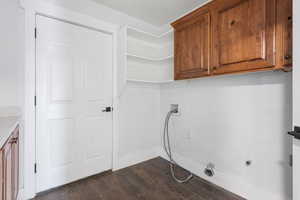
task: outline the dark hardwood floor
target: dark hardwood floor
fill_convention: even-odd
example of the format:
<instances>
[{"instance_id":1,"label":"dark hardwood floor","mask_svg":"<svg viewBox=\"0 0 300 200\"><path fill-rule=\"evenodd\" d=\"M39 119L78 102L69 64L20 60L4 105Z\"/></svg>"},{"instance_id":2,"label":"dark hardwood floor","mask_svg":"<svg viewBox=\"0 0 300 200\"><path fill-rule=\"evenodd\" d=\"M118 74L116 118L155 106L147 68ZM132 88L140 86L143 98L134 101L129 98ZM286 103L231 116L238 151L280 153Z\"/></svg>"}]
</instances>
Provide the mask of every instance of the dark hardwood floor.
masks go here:
<instances>
[{"instance_id":1,"label":"dark hardwood floor","mask_svg":"<svg viewBox=\"0 0 300 200\"><path fill-rule=\"evenodd\" d=\"M221 188L207 182L195 176L190 182L183 184L175 183L170 174L168 162L161 158L156 158L146 162L114 172L108 172L75 182L67 185L38 195L34 200L244 200L244 199ZM182 169L177 169L178 173L183 176L185 172Z\"/></svg>"}]
</instances>

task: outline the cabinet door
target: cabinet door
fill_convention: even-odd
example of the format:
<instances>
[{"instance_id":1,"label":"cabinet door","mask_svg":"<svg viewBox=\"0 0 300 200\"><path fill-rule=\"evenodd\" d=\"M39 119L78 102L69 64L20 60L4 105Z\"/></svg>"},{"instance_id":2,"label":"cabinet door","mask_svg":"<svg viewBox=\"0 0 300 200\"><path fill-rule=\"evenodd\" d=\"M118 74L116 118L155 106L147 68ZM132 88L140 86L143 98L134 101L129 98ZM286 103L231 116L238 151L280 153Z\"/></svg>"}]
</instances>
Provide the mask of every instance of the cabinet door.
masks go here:
<instances>
[{"instance_id":1,"label":"cabinet door","mask_svg":"<svg viewBox=\"0 0 300 200\"><path fill-rule=\"evenodd\" d=\"M13 162L12 157L12 144L10 139L4 147L4 196L5 196L4 200L13 200L12 185L13 182L12 177L13 170L12 169Z\"/></svg>"},{"instance_id":2,"label":"cabinet door","mask_svg":"<svg viewBox=\"0 0 300 200\"><path fill-rule=\"evenodd\" d=\"M211 42L211 24L210 22L211 16L209 12L206 12L194 18L175 27L175 80L191 78L196 77L207 76L209 73L210 60Z\"/></svg>"},{"instance_id":3,"label":"cabinet door","mask_svg":"<svg viewBox=\"0 0 300 200\"><path fill-rule=\"evenodd\" d=\"M12 192L13 198L14 200L17 199L18 192L19 188L19 128L16 128L16 129L14 132L12 139L12 176Z\"/></svg>"},{"instance_id":4,"label":"cabinet door","mask_svg":"<svg viewBox=\"0 0 300 200\"><path fill-rule=\"evenodd\" d=\"M219 74L246 71L253 71L265 68L275 67L275 47L274 43L276 34L275 28L276 14L276 7L275 0L220 0L216 5L216 11L213 17L214 28L213 29L214 33L213 40L214 44L213 69L214 74Z\"/></svg>"},{"instance_id":5,"label":"cabinet door","mask_svg":"<svg viewBox=\"0 0 300 200\"><path fill-rule=\"evenodd\" d=\"M293 29L292 30L293 25L292 18L293 15L292 0L280 0L279 3L279 9L278 9L280 17L281 17L279 23L281 22L283 27L282 26L283 30L283 52L282 56L283 64L284 67L291 67L292 65L292 61L293 41L293 33L292 35Z\"/></svg>"}]
</instances>

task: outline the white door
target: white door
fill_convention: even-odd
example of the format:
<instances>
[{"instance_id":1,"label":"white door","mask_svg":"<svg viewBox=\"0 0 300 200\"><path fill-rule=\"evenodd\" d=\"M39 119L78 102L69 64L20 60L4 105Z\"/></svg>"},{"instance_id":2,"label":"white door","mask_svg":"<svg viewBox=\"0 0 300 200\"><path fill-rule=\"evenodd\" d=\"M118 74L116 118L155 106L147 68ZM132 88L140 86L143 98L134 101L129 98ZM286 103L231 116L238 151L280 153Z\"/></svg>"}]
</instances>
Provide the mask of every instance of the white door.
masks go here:
<instances>
[{"instance_id":1,"label":"white door","mask_svg":"<svg viewBox=\"0 0 300 200\"><path fill-rule=\"evenodd\" d=\"M294 17L293 22L294 38L293 45L294 43L293 52L294 57L293 55L294 61L293 66L293 120L294 126L296 126L300 127L300 67L299 69L300 61L300 38L298 37L300 34L300 1L298 0L294 0L293 3L293 12ZM294 137L293 148L293 200L300 200L300 140L295 138ZM296 131L293 133L297 134L297 130L293 130Z\"/></svg>"},{"instance_id":2,"label":"white door","mask_svg":"<svg viewBox=\"0 0 300 200\"><path fill-rule=\"evenodd\" d=\"M37 192L43 191L58 186L92 175L108 170L112 168L112 113L104 111L106 107L112 106L112 78L113 42L112 35L61 21L41 16L37 16L37 35L36 46L37 64L36 68L37 72L37 142Z\"/></svg>"}]
</instances>

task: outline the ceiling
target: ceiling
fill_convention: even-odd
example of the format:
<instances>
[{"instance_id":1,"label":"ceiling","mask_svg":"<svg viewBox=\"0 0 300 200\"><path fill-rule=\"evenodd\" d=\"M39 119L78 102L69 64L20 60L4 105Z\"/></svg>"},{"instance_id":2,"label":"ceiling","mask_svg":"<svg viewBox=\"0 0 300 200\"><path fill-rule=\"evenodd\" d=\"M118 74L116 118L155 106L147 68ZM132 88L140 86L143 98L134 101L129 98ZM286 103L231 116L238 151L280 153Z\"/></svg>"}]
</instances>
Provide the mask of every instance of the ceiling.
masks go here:
<instances>
[{"instance_id":1,"label":"ceiling","mask_svg":"<svg viewBox=\"0 0 300 200\"><path fill-rule=\"evenodd\" d=\"M124 13L128 15L139 19L156 26L161 26L169 23L173 20L181 16L191 10L201 5L208 0L92 0L103 5L119 11Z\"/></svg>"}]
</instances>

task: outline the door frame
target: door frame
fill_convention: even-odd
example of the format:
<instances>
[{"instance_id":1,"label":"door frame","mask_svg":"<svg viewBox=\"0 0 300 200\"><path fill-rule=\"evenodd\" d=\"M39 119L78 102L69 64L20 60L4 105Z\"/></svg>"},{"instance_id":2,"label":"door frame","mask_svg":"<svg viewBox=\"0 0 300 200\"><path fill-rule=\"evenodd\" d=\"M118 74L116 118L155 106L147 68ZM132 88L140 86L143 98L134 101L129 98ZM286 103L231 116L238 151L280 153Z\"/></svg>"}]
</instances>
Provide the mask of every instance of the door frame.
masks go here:
<instances>
[{"instance_id":1,"label":"door frame","mask_svg":"<svg viewBox=\"0 0 300 200\"><path fill-rule=\"evenodd\" d=\"M35 172L36 154L36 108L34 104L34 100L36 95L36 42L35 38L36 16L40 15L62 21L111 34L113 38L113 102L112 102L114 110L113 115L113 125L112 130L113 134L112 149L113 154L112 157L112 170L118 169L118 157L119 143L118 122L119 108L118 110L119 101L117 88L118 82L117 78L118 74L117 64L118 62L117 39L120 26L102 21L89 16L85 15L48 3L32 0L28 0L24 2L25 12L25 71L24 69L25 77L24 119L24 187L22 193L22 199L32 199L36 194L36 176Z\"/></svg>"},{"instance_id":2,"label":"door frame","mask_svg":"<svg viewBox=\"0 0 300 200\"><path fill-rule=\"evenodd\" d=\"M293 0L293 65L294 67L293 72L293 101L297 99L296 94L296 89L294 85L296 85L296 81L295 83L296 77L295 71L296 69L298 74L299 72L299 68L295 69L298 64L299 64L300 60L298 56L299 55L300 55L298 51L299 47L298 48L300 40L296 37L295 37L300 31L299 32L300 20L300 14L299 14L297 9L299 9L300 7L300 2L296 0ZM293 177L299 176L299 169L296 170L295 165L299 166L299 157L297 160L293 159L293 171L292 184L293 190L292 194L293 198L291 199L295 200L297 194L299 193L295 192L296 190L296 185L300 183ZM293 126L299 126L298 122L294 117L299 114L297 113L296 115L296 109L299 109L299 107L295 108L294 104L293 106ZM296 140L298 139L293 138L292 149L293 147L293 158L295 157L294 152L296 150L295 146L297 142L299 145L299 141ZM294 101L293 104L295 103Z\"/></svg>"}]
</instances>

